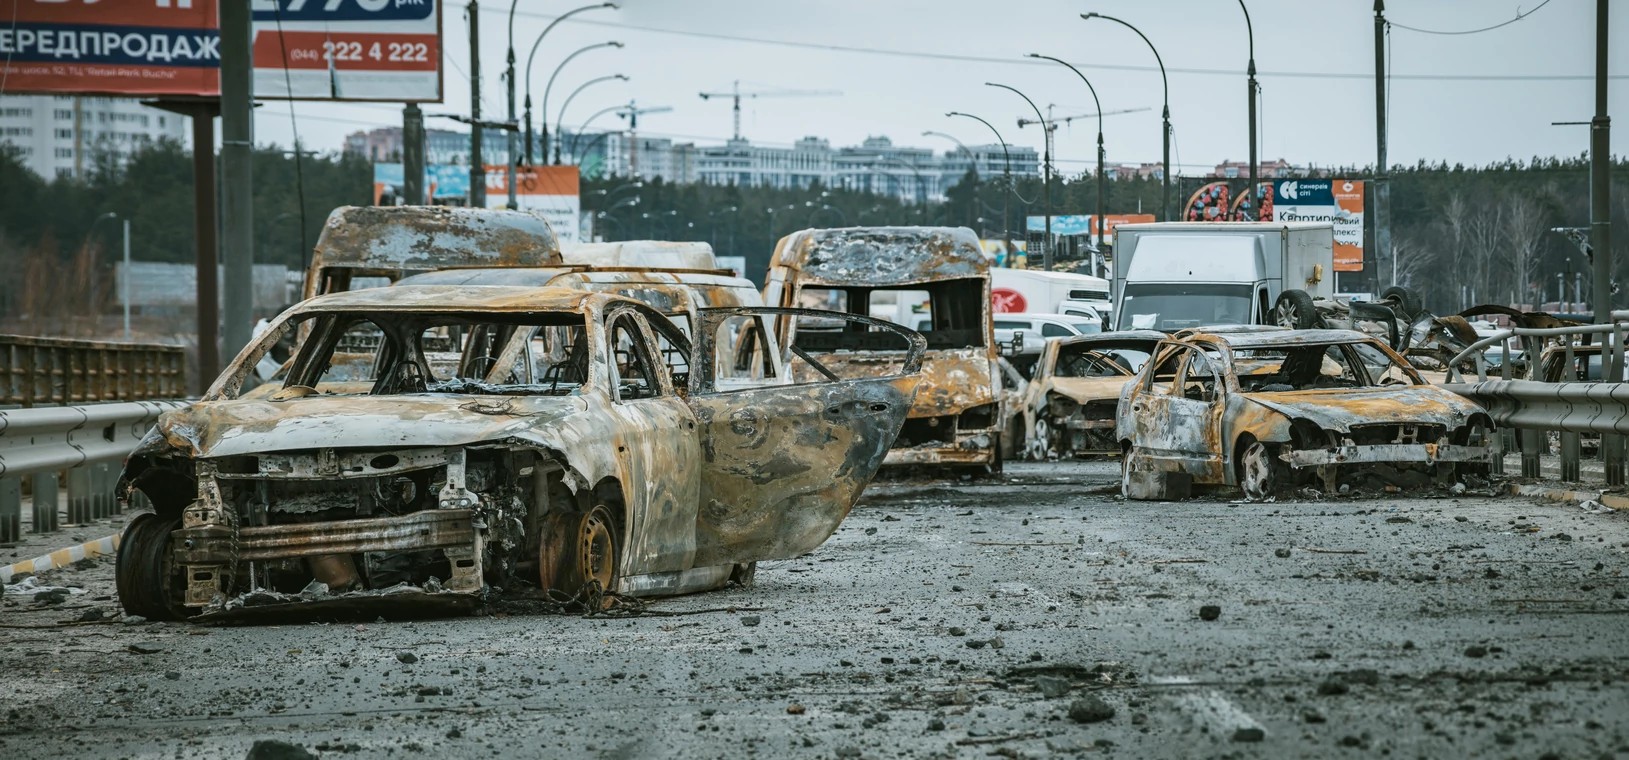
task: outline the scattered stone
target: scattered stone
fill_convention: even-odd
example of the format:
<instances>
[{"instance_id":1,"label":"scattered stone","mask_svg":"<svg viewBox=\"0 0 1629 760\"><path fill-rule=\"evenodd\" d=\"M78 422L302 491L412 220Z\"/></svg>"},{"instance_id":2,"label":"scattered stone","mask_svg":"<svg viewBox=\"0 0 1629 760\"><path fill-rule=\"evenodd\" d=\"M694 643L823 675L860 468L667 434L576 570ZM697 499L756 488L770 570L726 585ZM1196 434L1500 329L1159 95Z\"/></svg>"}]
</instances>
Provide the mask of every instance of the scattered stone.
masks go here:
<instances>
[{"instance_id":1,"label":"scattered stone","mask_svg":"<svg viewBox=\"0 0 1629 760\"><path fill-rule=\"evenodd\" d=\"M302 746L278 740L256 740L247 754L246 760L316 760L316 756L309 752Z\"/></svg>"},{"instance_id":2,"label":"scattered stone","mask_svg":"<svg viewBox=\"0 0 1629 760\"><path fill-rule=\"evenodd\" d=\"M1265 737L1265 733L1263 729L1259 727L1242 727L1235 730L1231 738L1235 742L1259 742L1263 741Z\"/></svg>"},{"instance_id":3,"label":"scattered stone","mask_svg":"<svg viewBox=\"0 0 1629 760\"><path fill-rule=\"evenodd\" d=\"M1291 558L1291 550L1289 549L1279 548L1281 549L1276 549L1274 553L1276 557L1281 558Z\"/></svg>"},{"instance_id":4,"label":"scattered stone","mask_svg":"<svg viewBox=\"0 0 1629 760\"><path fill-rule=\"evenodd\" d=\"M1393 517L1387 518L1386 523L1393 524L1411 524L1414 522L1411 518L1402 516Z\"/></svg>"},{"instance_id":5,"label":"scattered stone","mask_svg":"<svg viewBox=\"0 0 1629 760\"><path fill-rule=\"evenodd\" d=\"M1328 719L1322 714L1315 710L1307 710L1302 714L1303 721L1309 724L1324 724Z\"/></svg>"},{"instance_id":6,"label":"scattered stone","mask_svg":"<svg viewBox=\"0 0 1629 760\"><path fill-rule=\"evenodd\" d=\"M868 527L865 531L865 535L875 535L878 531L877 527Z\"/></svg>"},{"instance_id":7,"label":"scattered stone","mask_svg":"<svg viewBox=\"0 0 1629 760\"><path fill-rule=\"evenodd\" d=\"M1319 650L1312 655L1312 659L1317 660L1327 660L1332 659L1332 654L1326 651Z\"/></svg>"},{"instance_id":8,"label":"scattered stone","mask_svg":"<svg viewBox=\"0 0 1629 760\"><path fill-rule=\"evenodd\" d=\"M1317 694L1321 696L1336 696L1348 694L1351 691L1349 685L1339 680L1329 679L1319 684L1317 688Z\"/></svg>"},{"instance_id":9,"label":"scattered stone","mask_svg":"<svg viewBox=\"0 0 1629 760\"><path fill-rule=\"evenodd\" d=\"M1199 615L1200 619L1206 621L1215 621L1220 617L1221 609L1219 605L1205 605L1200 608Z\"/></svg>"},{"instance_id":10,"label":"scattered stone","mask_svg":"<svg viewBox=\"0 0 1629 760\"><path fill-rule=\"evenodd\" d=\"M1068 709L1068 717L1078 723L1096 723L1111 719L1115 713L1115 708L1093 694L1073 700Z\"/></svg>"},{"instance_id":11,"label":"scattered stone","mask_svg":"<svg viewBox=\"0 0 1629 760\"><path fill-rule=\"evenodd\" d=\"M138 615L127 615L120 619L122 623L126 625L138 625L146 623L148 621L145 617Z\"/></svg>"},{"instance_id":12,"label":"scattered stone","mask_svg":"<svg viewBox=\"0 0 1629 760\"><path fill-rule=\"evenodd\" d=\"M947 632L951 636L956 637L965 636L965 630L959 627L950 627Z\"/></svg>"},{"instance_id":13,"label":"scattered stone","mask_svg":"<svg viewBox=\"0 0 1629 760\"><path fill-rule=\"evenodd\" d=\"M176 671L166 671L163 676L168 680L176 681L180 680L181 676L180 672Z\"/></svg>"},{"instance_id":14,"label":"scattered stone","mask_svg":"<svg viewBox=\"0 0 1629 760\"><path fill-rule=\"evenodd\" d=\"M399 652L395 655L398 661L404 664L413 664L418 662L419 658L412 652Z\"/></svg>"},{"instance_id":15,"label":"scattered stone","mask_svg":"<svg viewBox=\"0 0 1629 760\"><path fill-rule=\"evenodd\" d=\"M461 738L462 735L461 730L455 727L447 731L445 735L450 739L456 739Z\"/></svg>"},{"instance_id":16,"label":"scattered stone","mask_svg":"<svg viewBox=\"0 0 1629 760\"><path fill-rule=\"evenodd\" d=\"M989 646L993 649L999 650L1004 649L1005 645L1004 640L999 636L989 639Z\"/></svg>"},{"instance_id":17,"label":"scattered stone","mask_svg":"<svg viewBox=\"0 0 1629 760\"><path fill-rule=\"evenodd\" d=\"M1454 520L1457 522L1468 522L1468 517L1463 516L1459 516L1455 515Z\"/></svg>"},{"instance_id":18,"label":"scattered stone","mask_svg":"<svg viewBox=\"0 0 1629 760\"><path fill-rule=\"evenodd\" d=\"M82 613L78 620L81 622L90 622L103 620L108 615L100 608L91 608Z\"/></svg>"},{"instance_id":19,"label":"scattered stone","mask_svg":"<svg viewBox=\"0 0 1629 760\"><path fill-rule=\"evenodd\" d=\"M943 720L936 718L930 720L927 725L927 731L941 731L945 729L945 724Z\"/></svg>"},{"instance_id":20,"label":"scattered stone","mask_svg":"<svg viewBox=\"0 0 1629 760\"><path fill-rule=\"evenodd\" d=\"M1373 669L1357 669L1338 674L1338 676L1348 683L1354 683L1369 686L1377 686L1380 682L1380 675L1378 671Z\"/></svg>"},{"instance_id":21,"label":"scattered stone","mask_svg":"<svg viewBox=\"0 0 1629 760\"><path fill-rule=\"evenodd\" d=\"M1340 745L1348 747L1359 747L1363 746L1363 740L1358 737L1349 735L1344 737L1340 740Z\"/></svg>"},{"instance_id":22,"label":"scattered stone","mask_svg":"<svg viewBox=\"0 0 1629 760\"><path fill-rule=\"evenodd\" d=\"M860 748L849 746L839 748L835 751L835 755L840 758L858 758L862 756Z\"/></svg>"},{"instance_id":23,"label":"scattered stone","mask_svg":"<svg viewBox=\"0 0 1629 760\"><path fill-rule=\"evenodd\" d=\"M1474 658L1480 658L1485 657L1488 653L1487 647L1478 645L1474 645L1466 648L1464 651L1464 656Z\"/></svg>"},{"instance_id":24,"label":"scattered stone","mask_svg":"<svg viewBox=\"0 0 1629 760\"><path fill-rule=\"evenodd\" d=\"M1462 483L1456 482L1449 487L1449 492L1455 495L1463 495L1468 488ZM1465 518L1456 518L1457 520L1464 521Z\"/></svg>"},{"instance_id":25,"label":"scattered stone","mask_svg":"<svg viewBox=\"0 0 1629 760\"><path fill-rule=\"evenodd\" d=\"M1070 690L1072 685L1067 679L1049 676L1036 676L1034 683L1046 699L1051 699L1065 696Z\"/></svg>"},{"instance_id":26,"label":"scattered stone","mask_svg":"<svg viewBox=\"0 0 1629 760\"><path fill-rule=\"evenodd\" d=\"M964 642L964 643L967 648L974 649L981 649L985 647L988 642L984 640L970 639Z\"/></svg>"},{"instance_id":27,"label":"scattered stone","mask_svg":"<svg viewBox=\"0 0 1629 760\"><path fill-rule=\"evenodd\" d=\"M806 710L804 706L796 704L791 704L786 709L787 714L794 715L800 715L805 714Z\"/></svg>"},{"instance_id":28,"label":"scattered stone","mask_svg":"<svg viewBox=\"0 0 1629 760\"><path fill-rule=\"evenodd\" d=\"M749 615L745 616L742 616L740 620L741 624L746 627L754 627L760 625L761 621L761 616L755 615Z\"/></svg>"},{"instance_id":29,"label":"scattered stone","mask_svg":"<svg viewBox=\"0 0 1629 760\"><path fill-rule=\"evenodd\" d=\"M127 648L130 652L138 654L155 654L163 651L162 645L152 642L140 642L130 644Z\"/></svg>"}]
</instances>

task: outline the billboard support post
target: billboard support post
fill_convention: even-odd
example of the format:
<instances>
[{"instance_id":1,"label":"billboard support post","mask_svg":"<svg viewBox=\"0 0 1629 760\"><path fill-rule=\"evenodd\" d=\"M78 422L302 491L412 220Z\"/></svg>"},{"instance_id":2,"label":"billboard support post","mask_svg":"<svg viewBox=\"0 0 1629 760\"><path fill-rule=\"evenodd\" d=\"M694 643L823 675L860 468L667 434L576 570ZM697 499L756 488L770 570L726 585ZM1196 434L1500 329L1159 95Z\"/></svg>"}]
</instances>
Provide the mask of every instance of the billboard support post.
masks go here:
<instances>
[{"instance_id":1,"label":"billboard support post","mask_svg":"<svg viewBox=\"0 0 1629 760\"><path fill-rule=\"evenodd\" d=\"M1384 16L1384 0L1375 0L1375 75L1376 97L1377 155L1374 177L1374 191L1375 279L1379 279L1380 257L1396 257L1391 248L1389 210L1389 169L1387 151L1385 55L1386 22ZM1383 289L1376 286L1373 291L1377 294ZM1395 275L1389 285L1396 285ZM1392 269L1395 273L1395 260Z\"/></svg>"},{"instance_id":2,"label":"billboard support post","mask_svg":"<svg viewBox=\"0 0 1629 760\"><path fill-rule=\"evenodd\" d=\"M224 265L225 310L223 352L233 356L251 340L253 326L252 264L253 260L253 186L252 182L253 86L251 15L248 4L229 2L220 5L221 57L221 208L222 235L220 248Z\"/></svg>"},{"instance_id":3,"label":"billboard support post","mask_svg":"<svg viewBox=\"0 0 1629 760\"><path fill-rule=\"evenodd\" d=\"M467 11L470 43L471 123L471 140L469 192L469 205L474 208L486 208L486 177L481 118L479 22L478 0L470 0Z\"/></svg>"},{"instance_id":4,"label":"billboard support post","mask_svg":"<svg viewBox=\"0 0 1629 760\"><path fill-rule=\"evenodd\" d=\"M417 103L406 103L403 110L403 141L402 158L404 166L402 189L404 203L408 205L426 205L425 170L425 139L423 113Z\"/></svg>"}]
</instances>

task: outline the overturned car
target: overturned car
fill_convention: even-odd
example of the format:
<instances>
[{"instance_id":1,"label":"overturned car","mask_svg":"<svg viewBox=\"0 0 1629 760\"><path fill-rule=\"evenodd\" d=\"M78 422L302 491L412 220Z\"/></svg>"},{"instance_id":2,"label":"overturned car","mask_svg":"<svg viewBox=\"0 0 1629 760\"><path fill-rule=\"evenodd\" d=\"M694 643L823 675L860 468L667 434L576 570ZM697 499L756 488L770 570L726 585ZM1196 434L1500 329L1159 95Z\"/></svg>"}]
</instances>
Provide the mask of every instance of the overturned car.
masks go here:
<instances>
[{"instance_id":1,"label":"overturned car","mask_svg":"<svg viewBox=\"0 0 1629 760\"><path fill-rule=\"evenodd\" d=\"M166 414L132 454L121 478L121 491L141 490L155 507L132 520L120 549L116 579L125 610L152 618L222 615L301 604L355 607L410 602L467 608L517 578L569 596L674 594L714 588L752 573L758 560L795 557L816 548L835 530L879 467L911 408L925 346L914 331L861 316L834 317L897 333L904 361L887 376L784 385L769 319L807 316L796 309L699 309L689 336L650 306L626 298L558 288L405 286L322 295L288 311L243 351L197 405ZM241 396L245 378L283 333L308 328L279 389L254 399Z\"/></svg>"},{"instance_id":2,"label":"overturned car","mask_svg":"<svg viewBox=\"0 0 1629 760\"><path fill-rule=\"evenodd\" d=\"M1128 498L1161 499L1185 496L1191 486L1240 486L1248 498L1267 498L1280 487L1314 483L1326 491L1373 477L1392 486L1451 482L1461 468L1484 469L1490 460L1491 418L1476 404L1443 388L1427 384L1407 361L1380 341L1358 332L1341 330L1269 330L1209 333L1201 331L1161 343L1134 382L1126 384L1119 406L1116 433L1122 452L1122 490Z\"/></svg>"}]
</instances>

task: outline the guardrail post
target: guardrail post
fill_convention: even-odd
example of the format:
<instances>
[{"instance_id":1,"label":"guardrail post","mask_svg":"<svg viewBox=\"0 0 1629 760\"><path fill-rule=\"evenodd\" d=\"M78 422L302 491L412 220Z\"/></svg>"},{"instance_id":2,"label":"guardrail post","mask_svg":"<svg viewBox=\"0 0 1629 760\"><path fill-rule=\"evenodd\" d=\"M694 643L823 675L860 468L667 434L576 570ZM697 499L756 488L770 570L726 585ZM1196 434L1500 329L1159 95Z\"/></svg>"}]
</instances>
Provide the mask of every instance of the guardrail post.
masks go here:
<instances>
[{"instance_id":1,"label":"guardrail post","mask_svg":"<svg viewBox=\"0 0 1629 760\"><path fill-rule=\"evenodd\" d=\"M1539 478L1543 477L1541 453L1548 453L1548 441L1547 430L1520 430L1522 469L1522 477L1529 478Z\"/></svg>"},{"instance_id":2,"label":"guardrail post","mask_svg":"<svg viewBox=\"0 0 1629 760\"><path fill-rule=\"evenodd\" d=\"M97 519L113 516L117 511L117 507L114 497L114 479L110 463L104 461L93 464L93 496L95 508L92 515Z\"/></svg>"},{"instance_id":3,"label":"guardrail post","mask_svg":"<svg viewBox=\"0 0 1629 760\"><path fill-rule=\"evenodd\" d=\"M21 480L17 478L2 478L0 482L0 543L16 542L21 536Z\"/></svg>"},{"instance_id":4,"label":"guardrail post","mask_svg":"<svg viewBox=\"0 0 1629 760\"><path fill-rule=\"evenodd\" d=\"M1625 486L1625 436L1617 434L1607 434L1602 436L1601 445L1605 473L1605 483L1608 487ZM1624 377L1624 336L1616 326L1609 334L1610 343L1602 349L1610 352L1610 357L1603 356L1603 366L1608 368L1605 378L1606 382L1621 383Z\"/></svg>"},{"instance_id":5,"label":"guardrail post","mask_svg":"<svg viewBox=\"0 0 1629 760\"><path fill-rule=\"evenodd\" d=\"M1560 479L1565 482L1578 482L1581 478L1581 441L1579 433L1562 430L1560 437ZM1574 350L1572 335L1566 335L1561 337L1564 345L1563 373L1559 380L1563 382L1570 382L1582 379L1577 370L1577 355Z\"/></svg>"},{"instance_id":6,"label":"guardrail post","mask_svg":"<svg viewBox=\"0 0 1629 760\"><path fill-rule=\"evenodd\" d=\"M90 522L91 518L93 486L91 468L82 466L68 469L68 501L67 520L69 524L82 524Z\"/></svg>"},{"instance_id":7,"label":"guardrail post","mask_svg":"<svg viewBox=\"0 0 1629 760\"><path fill-rule=\"evenodd\" d=\"M32 476L33 496L33 519L32 532L37 533L53 532L60 529L59 508L59 485L57 472L36 473Z\"/></svg>"}]
</instances>

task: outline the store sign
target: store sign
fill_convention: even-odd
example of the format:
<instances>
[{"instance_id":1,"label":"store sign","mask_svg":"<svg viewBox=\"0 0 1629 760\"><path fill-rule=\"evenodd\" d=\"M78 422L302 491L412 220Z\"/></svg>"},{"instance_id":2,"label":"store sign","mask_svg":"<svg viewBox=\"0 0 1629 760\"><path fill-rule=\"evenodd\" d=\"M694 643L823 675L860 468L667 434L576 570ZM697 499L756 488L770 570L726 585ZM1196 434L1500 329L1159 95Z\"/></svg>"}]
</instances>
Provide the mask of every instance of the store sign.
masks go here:
<instances>
[{"instance_id":1,"label":"store sign","mask_svg":"<svg viewBox=\"0 0 1629 760\"><path fill-rule=\"evenodd\" d=\"M250 0L252 10L254 85L256 97L313 100L349 100L403 102L441 102L441 0Z\"/></svg>"},{"instance_id":2,"label":"store sign","mask_svg":"<svg viewBox=\"0 0 1629 760\"><path fill-rule=\"evenodd\" d=\"M1364 218L1364 182L1355 180L1303 179L1299 180L1279 180L1274 182L1274 199L1270 217L1265 221L1288 222L1321 222L1333 224L1334 232L1334 271L1356 271L1363 270Z\"/></svg>"},{"instance_id":3,"label":"store sign","mask_svg":"<svg viewBox=\"0 0 1629 760\"><path fill-rule=\"evenodd\" d=\"M0 27L0 75L6 94L59 93L151 96L174 95L216 95L219 90L219 34L215 0L147 0L143 2L100 2L96 0L0 0Z\"/></svg>"},{"instance_id":4,"label":"store sign","mask_svg":"<svg viewBox=\"0 0 1629 760\"><path fill-rule=\"evenodd\" d=\"M1062 236L1097 235L1097 227L1095 223L1096 215L1058 215L1051 218L1052 234ZM1112 238L1113 229L1120 224L1151 223L1156 220L1153 214L1110 214L1103 217L1102 234L1106 241ZM1046 216L1027 216L1026 221L1026 230L1033 232L1044 232L1046 228Z\"/></svg>"}]
</instances>

